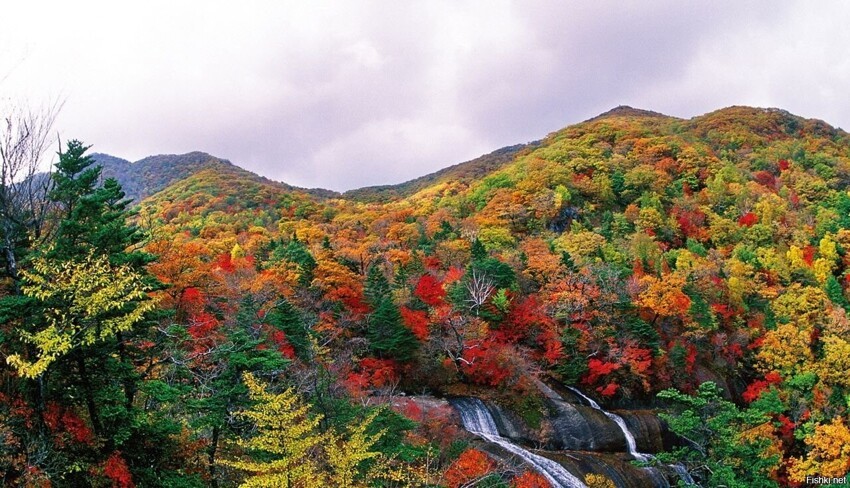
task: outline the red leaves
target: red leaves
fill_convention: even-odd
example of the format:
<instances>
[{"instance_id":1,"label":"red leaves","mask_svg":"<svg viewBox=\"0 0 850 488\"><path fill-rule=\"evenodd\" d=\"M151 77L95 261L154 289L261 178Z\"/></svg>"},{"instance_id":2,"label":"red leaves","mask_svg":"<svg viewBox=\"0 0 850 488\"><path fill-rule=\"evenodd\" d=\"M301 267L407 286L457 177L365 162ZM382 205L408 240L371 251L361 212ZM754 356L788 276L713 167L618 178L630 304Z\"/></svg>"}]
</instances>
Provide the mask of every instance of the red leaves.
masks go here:
<instances>
[{"instance_id":1,"label":"red leaves","mask_svg":"<svg viewBox=\"0 0 850 488\"><path fill-rule=\"evenodd\" d=\"M677 207L674 207L671 212L677 223L681 232L686 238L689 237L698 240L704 240L709 236L706 227L707 215L700 210L689 210Z\"/></svg>"},{"instance_id":2,"label":"red leaves","mask_svg":"<svg viewBox=\"0 0 850 488\"><path fill-rule=\"evenodd\" d=\"M454 266L452 266L446 273L444 279L444 285L448 285L455 282L459 280L463 277L464 273L464 269Z\"/></svg>"},{"instance_id":3,"label":"red leaves","mask_svg":"<svg viewBox=\"0 0 850 488\"><path fill-rule=\"evenodd\" d=\"M213 268L218 269L226 273L231 273L235 270L235 266L232 260L230 253L223 253L216 258Z\"/></svg>"},{"instance_id":4,"label":"red leaves","mask_svg":"<svg viewBox=\"0 0 850 488\"><path fill-rule=\"evenodd\" d=\"M421 341L427 341L429 334L429 321L428 316L424 311L412 310L406 307L400 307L400 311L404 325Z\"/></svg>"},{"instance_id":5,"label":"red leaves","mask_svg":"<svg viewBox=\"0 0 850 488\"><path fill-rule=\"evenodd\" d=\"M782 159L778 161L778 168L782 171L788 170L790 166L789 162L785 159Z\"/></svg>"},{"instance_id":6,"label":"red leaves","mask_svg":"<svg viewBox=\"0 0 850 488\"><path fill-rule=\"evenodd\" d=\"M619 369L622 366L619 364L600 360L592 357L588 362L588 372L581 381L585 384L590 385L595 384L601 377L609 374Z\"/></svg>"},{"instance_id":7,"label":"red leaves","mask_svg":"<svg viewBox=\"0 0 850 488\"><path fill-rule=\"evenodd\" d=\"M534 295L518 300L514 300L511 305L506 321L505 325L501 327L499 332L506 341L514 342L522 338L527 338L530 330L534 327L541 327L545 330L553 325L553 321L545 313Z\"/></svg>"},{"instance_id":8,"label":"red leaves","mask_svg":"<svg viewBox=\"0 0 850 488\"><path fill-rule=\"evenodd\" d=\"M199 340L210 338L216 331L220 325L217 319L213 315L203 312L193 316L190 321L190 324L187 330L188 332L194 339Z\"/></svg>"},{"instance_id":9,"label":"red leaves","mask_svg":"<svg viewBox=\"0 0 850 488\"><path fill-rule=\"evenodd\" d=\"M545 329L538 337L538 342L544 349L542 356L543 360L550 365L556 365L564 356L564 350L563 345L556 331L552 329Z\"/></svg>"},{"instance_id":10,"label":"red leaves","mask_svg":"<svg viewBox=\"0 0 850 488\"><path fill-rule=\"evenodd\" d=\"M751 212L749 212L741 216L738 220L738 224L743 227L751 227L757 223L758 223L759 219L757 215Z\"/></svg>"},{"instance_id":11,"label":"red leaves","mask_svg":"<svg viewBox=\"0 0 850 488\"><path fill-rule=\"evenodd\" d=\"M50 402L45 410L44 417L45 424L48 428L55 436L56 443L61 446L65 444L67 440L88 445L93 445L94 439L93 431L86 425L85 421L78 416L73 412L62 407L58 403Z\"/></svg>"},{"instance_id":12,"label":"red leaves","mask_svg":"<svg viewBox=\"0 0 850 488\"><path fill-rule=\"evenodd\" d=\"M269 327L268 339L275 345L277 350L285 357L293 361L296 357L295 350L288 340L285 332L275 328Z\"/></svg>"},{"instance_id":13,"label":"red leaves","mask_svg":"<svg viewBox=\"0 0 850 488\"><path fill-rule=\"evenodd\" d=\"M470 482L480 478L492 471L495 465L486 454L478 450L470 448L463 452L449 467L445 472L444 477L446 484L449 488L460 488Z\"/></svg>"},{"instance_id":14,"label":"red leaves","mask_svg":"<svg viewBox=\"0 0 850 488\"><path fill-rule=\"evenodd\" d=\"M760 184L768 188L775 190L777 186L776 184L777 182L776 177L768 171L756 171L753 175L755 181Z\"/></svg>"},{"instance_id":15,"label":"red leaves","mask_svg":"<svg viewBox=\"0 0 850 488\"><path fill-rule=\"evenodd\" d=\"M787 442L793 442L794 436L793 438L794 430L797 425L786 416L781 414L776 418L779 423L778 430L779 435Z\"/></svg>"},{"instance_id":16,"label":"red leaves","mask_svg":"<svg viewBox=\"0 0 850 488\"><path fill-rule=\"evenodd\" d=\"M777 372L772 372L765 375L765 380L756 380L750 384L742 395L743 398L748 404L758 399L762 392L768 389L772 385L776 385L782 382L781 376Z\"/></svg>"},{"instance_id":17,"label":"red leaves","mask_svg":"<svg viewBox=\"0 0 850 488\"><path fill-rule=\"evenodd\" d=\"M433 307L437 307L443 304L446 293L441 284L432 274L424 274L418 281L414 291L414 295L421 299L426 304Z\"/></svg>"},{"instance_id":18,"label":"red leaves","mask_svg":"<svg viewBox=\"0 0 850 488\"><path fill-rule=\"evenodd\" d=\"M103 474L112 481L112 488L134 488L135 485L128 467L120 452L121 451L115 451L105 462L103 470Z\"/></svg>"},{"instance_id":19,"label":"red leaves","mask_svg":"<svg viewBox=\"0 0 850 488\"><path fill-rule=\"evenodd\" d=\"M513 374L509 357L510 351L507 346L492 339L488 339L468 347L464 350L462 358L462 371L475 383L483 385L497 386Z\"/></svg>"},{"instance_id":20,"label":"red leaves","mask_svg":"<svg viewBox=\"0 0 850 488\"><path fill-rule=\"evenodd\" d=\"M596 387L596 391L605 397L610 397L616 394L617 390L619 389L619 385L613 382L608 384L604 387Z\"/></svg>"},{"instance_id":21,"label":"red leaves","mask_svg":"<svg viewBox=\"0 0 850 488\"><path fill-rule=\"evenodd\" d=\"M363 396L368 388L382 388L393 384L397 382L399 378L398 364L394 360L371 358L365 358L360 361L358 366L359 372L350 372L344 381L344 385L351 395L356 397Z\"/></svg>"},{"instance_id":22,"label":"red leaves","mask_svg":"<svg viewBox=\"0 0 850 488\"><path fill-rule=\"evenodd\" d=\"M812 266L814 261L814 257L816 250L815 246L809 245L802 249L803 255L803 259L807 265Z\"/></svg>"}]
</instances>

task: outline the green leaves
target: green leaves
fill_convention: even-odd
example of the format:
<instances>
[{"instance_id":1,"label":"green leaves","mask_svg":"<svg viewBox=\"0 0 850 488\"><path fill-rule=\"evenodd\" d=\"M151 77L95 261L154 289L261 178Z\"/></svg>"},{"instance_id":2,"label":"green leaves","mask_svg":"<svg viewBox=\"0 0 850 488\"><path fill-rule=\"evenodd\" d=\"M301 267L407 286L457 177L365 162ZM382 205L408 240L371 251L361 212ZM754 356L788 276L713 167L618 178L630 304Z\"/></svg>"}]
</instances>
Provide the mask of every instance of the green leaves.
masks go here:
<instances>
[{"instance_id":1,"label":"green leaves","mask_svg":"<svg viewBox=\"0 0 850 488\"><path fill-rule=\"evenodd\" d=\"M764 402L759 409L752 408L743 411L722 397L722 391L714 382L703 382L694 395L688 395L672 388L658 393L658 398L668 401L672 406L672 412L660 415L669 425L672 431L688 440L689 446L678 450L673 457L694 469L690 471L702 482L702 486L719 487L757 487L770 488L778 486L769 474L777 467L778 457L768 453L769 439L752 437L746 434L769 421L765 411L773 407Z\"/></svg>"}]
</instances>

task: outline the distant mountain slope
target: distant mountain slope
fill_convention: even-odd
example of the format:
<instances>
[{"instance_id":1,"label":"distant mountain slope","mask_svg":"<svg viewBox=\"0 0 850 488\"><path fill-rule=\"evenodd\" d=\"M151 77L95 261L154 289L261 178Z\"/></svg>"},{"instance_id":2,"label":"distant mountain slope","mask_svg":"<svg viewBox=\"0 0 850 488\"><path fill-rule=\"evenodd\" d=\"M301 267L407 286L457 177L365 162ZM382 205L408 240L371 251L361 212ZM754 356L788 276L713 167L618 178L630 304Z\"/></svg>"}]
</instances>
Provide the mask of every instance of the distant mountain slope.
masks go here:
<instances>
[{"instance_id":1,"label":"distant mountain slope","mask_svg":"<svg viewBox=\"0 0 850 488\"><path fill-rule=\"evenodd\" d=\"M539 140L525 144L519 144L502 148L469 161L453 165L433 173L396 185L384 185L367 187L351 190L342 194L343 198L364 202L384 202L407 197L434 184L448 180L458 181L467 183L483 177L510 162L521 152L533 149L540 145Z\"/></svg>"},{"instance_id":2,"label":"distant mountain slope","mask_svg":"<svg viewBox=\"0 0 850 488\"><path fill-rule=\"evenodd\" d=\"M123 159L102 153L91 154L97 163L102 166L102 178L114 178L119 181L128 198L138 202L182 180L205 170L221 170L227 173L235 171L244 177L255 180L260 183L273 185L285 190L293 190L297 188L284 183L274 181L238 167L226 159L222 159L203 152L197 151L179 155L169 154L150 156L133 163ZM338 195L328 190L316 189L304 191L318 197L330 197Z\"/></svg>"}]
</instances>

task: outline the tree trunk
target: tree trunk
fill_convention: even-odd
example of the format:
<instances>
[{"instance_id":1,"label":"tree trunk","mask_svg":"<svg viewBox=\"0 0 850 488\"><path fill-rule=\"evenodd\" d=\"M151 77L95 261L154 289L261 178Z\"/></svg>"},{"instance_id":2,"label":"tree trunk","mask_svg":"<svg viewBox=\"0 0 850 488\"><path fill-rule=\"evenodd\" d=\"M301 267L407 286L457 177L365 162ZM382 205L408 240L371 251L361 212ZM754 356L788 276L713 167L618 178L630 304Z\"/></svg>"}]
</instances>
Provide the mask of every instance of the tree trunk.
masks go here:
<instances>
[{"instance_id":1,"label":"tree trunk","mask_svg":"<svg viewBox=\"0 0 850 488\"><path fill-rule=\"evenodd\" d=\"M102 428L94 398L94 394L86 367L85 360L81 353L77 351L76 356L76 362L77 368L85 398L86 405L93 428L94 432L98 436L102 435Z\"/></svg>"},{"instance_id":2,"label":"tree trunk","mask_svg":"<svg viewBox=\"0 0 850 488\"><path fill-rule=\"evenodd\" d=\"M217 425L213 427L211 442L208 452L208 470L210 478L210 486L214 488L218 488L219 485L217 477L216 462L216 456L220 433L220 426Z\"/></svg>"}]
</instances>

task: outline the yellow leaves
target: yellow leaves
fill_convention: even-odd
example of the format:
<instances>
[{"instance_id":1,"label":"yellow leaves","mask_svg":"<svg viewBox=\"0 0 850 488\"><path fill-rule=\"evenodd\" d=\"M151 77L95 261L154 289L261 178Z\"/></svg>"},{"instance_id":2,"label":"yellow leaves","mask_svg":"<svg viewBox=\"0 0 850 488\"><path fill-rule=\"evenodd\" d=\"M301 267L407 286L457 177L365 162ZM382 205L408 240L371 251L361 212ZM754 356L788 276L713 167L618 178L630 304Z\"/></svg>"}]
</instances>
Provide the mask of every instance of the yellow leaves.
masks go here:
<instances>
[{"instance_id":1,"label":"yellow leaves","mask_svg":"<svg viewBox=\"0 0 850 488\"><path fill-rule=\"evenodd\" d=\"M819 253L821 257L831 263L835 263L839 258L839 256L836 242L830 234L826 234L821 240L819 244Z\"/></svg>"},{"instance_id":2,"label":"yellow leaves","mask_svg":"<svg viewBox=\"0 0 850 488\"><path fill-rule=\"evenodd\" d=\"M26 284L21 288L25 295L42 301L46 306L44 313L45 327L37 332L21 332L23 340L33 345L37 351L35 357L26 359L16 354L8 357L7 362L17 370L20 375L32 378L39 376L55 361L76 347L87 346L106 340L120 332L129 330L145 316L157 303L148 297L149 287L144 283L141 275L128 266L116 266L111 264L107 257L95 257L90 255L81 261L57 262L41 257L34 260L32 270L22 272Z\"/></svg>"},{"instance_id":3,"label":"yellow leaves","mask_svg":"<svg viewBox=\"0 0 850 488\"><path fill-rule=\"evenodd\" d=\"M764 372L778 371L784 376L790 376L801 372L815 360L811 348L811 328L803 327L796 323L779 324L774 330L769 331L765 334L763 343L757 355L759 362L759 369Z\"/></svg>"},{"instance_id":4,"label":"yellow leaves","mask_svg":"<svg viewBox=\"0 0 850 488\"><path fill-rule=\"evenodd\" d=\"M743 301L746 294L756 291L751 279L755 269L750 265L736 258L732 258L727 261L725 268L729 277L727 281L731 301L739 306L743 306Z\"/></svg>"},{"instance_id":5,"label":"yellow leaves","mask_svg":"<svg viewBox=\"0 0 850 488\"><path fill-rule=\"evenodd\" d=\"M585 482L588 488L616 488L616 486L612 480L601 474L596 474L592 473L585 476Z\"/></svg>"},{"instance_id":6,"label":"yellow leaves","mask_svg":"<svg viewBox=\"0 0 850 488\"><path fill-rule=\"evenodd\" d=\"M836 268L840 257L838 253L837 242L828 234L821 239L818 249L820 257L814 261L813 267L815 275L820 284L824 284L829 276L831 276L833 272Z\"/></svg>"},{"instance_id":7,"label":"yellow leaves","mask_svg":"<svg viewBox=\"0 0 850 488\"><path fill-rule=\"evenodd\" d=\"M661 213L656 208L650 207L645 208L641 208L638 215L636 222L637 227L643 230L653 230L662 228L664 226L665 220Z\"/></svg>"},{"instance_id":8,"label":"yellow leaves","mask_svg":"<svg viewBox=\"0 0 850 488\"><path fill-rule=\"evenodd\" d=\"M804 259L804 255L803 250L799 247L795 245L791 245L789 249L786 253L786 257L792 269L808 268L808 265Z\"/></svg>"},{"instance_id":9,"label":"yellow leaves","mask_svg":"<svg viewBox=\"0 0 850 488\"><path fill-rule=\"evenodd\" d=\"M302 487L324 486L318 465L311 453L326 438L316 430L323 417L309 415L309 406L303 403L291 388L279 394L268 393L264 384L260 383L251 373L244 373L243 379L255 404L252 408L242 411L238 415L251 421L257 427L257 435L251 438L237 441L238 446L254 451L262 451L275 455L276 459L269 461L260 461L224 460L223 464L251 473L250 477L240 486L247 487L295 486Z\"/></svg>"},{"instance_id":10,"label":"yellow leaves","mask_svg":"<svg viewBox=\"0 0 850 488\"><path fill-rule=\"evenodd\" d=\"M235 260L240 258L244 258L246 254L243 248L237 243L235 243L230 252L231 259Z\"/></svg>"},{"instance_id":11,"label":"yellow leaves","mask_svg":"<svg viewBox=\"0 0 850 488\"><path fill-rule=\"evenodd\" d=\"M822 338L823 348L823 356L822 360L818 362L817 366L819 377L826 383L846 388L850 387L850 375L847 374L850 369L850 343L840 337L833 335L829 335Z\"/></svg>"},{"instance_id":12,"label":"yellow leaves","mask_svg":"<svg viewBox=\"0 0 850 488\"><path fill-rule=\"evenodd\" d=\"M829 299L824 291L810 286L802 286L796 283L787 289L785 293L772 303L772 308L777 318L795 322L802 328L809 329L814 326L822 325L826 321L828 308L831 308Z\"/></svg>"},{"instance_id":13,"label":"yellow leaves","mask_svg":"<svg viewBox=\"0 0 850 488\"><path fill-rule=\"evenodd\" d=\"M347 439L331 432L329 440L325 445L325 451L331 472L330 480L334 486L343 487L351 487L356 486L355 479L358 473L358 467L361 462L380 456L379 452L371 450L374 445L384 434L386 429L370 436L365 432L375 419L380 411L376 410L363 421L353 426L349 427Z\"/></svg>"},{"instance_id":14,"label":"yellow leaves","mask_svg":"<svg viewBox=\"0 0 850 488\"><path fill-rule=\"evenodd\" d=\"M769 421L743 431L740 435L740 440L747 444L757 444L766 440L771 443L765 449L760 452L760 456L764 459L769 459L774 458L778 460L782 458L783 452L782 441L776 436L776 427ZM772 471L776 470L779 466L775 466Z\"/></svg>"},{"instance_id":15,"label":"yellow leaves","mask_svg":"<svg viewBox=\"0 0 850 488\"><path fill-rule=\"evenodd\" d=\"M390 467L389 463L382 459L380 452L371 450L384 434L385 430L372 434L366 433L381 410L374 411L364 420L348 427L344 436L336 432L321 433L318 428L323 416L310 414L310 406L302 401L291 388L277 394L269 392L266 386L248 372L242 376L255 406L237 413L241 417L246 418L256 426L257 433L254 437L237 441L238 445L252 452L260 451L266 453L262 461L248 460L225 460L221 463L248 472L250 476L239 486L246 487L302 487L306 488L331 486L345 488L366 487L371 476L361 476L360 468L363 461L374 459L382 466ZM384 478L387 473L380 473Z\"/></svg>"},{"instance_id":16,"label":"yellow leaves","mask_svg":"<svg viewBox=\"0 0 850 488\"><path fill-rule=\"evenodd\" d=\"M567 251L570 255L577 265L584 262L598 251L606 242L605 237L590 231L581 231L577 232L569 232L562 235L555 240L554 244L557 251Z\"/></svg>"},{"instance_id":17,"label":"yellow leaves","mask_svg":"<svg viewBox=\"0 0 850 488\"><path fill-rule=\"evenodd\" d=\"M499 226L497 227L488 227L480 229L478 237L488 250L511 248L515 246L515 240L509 229Z\"/></svg>"},{"instance_id":18,"label":"yellow leaves","mask_svg":"<svg viewBox=\"0 0 850 488\"><path fill-rule=\"evenodd\" d=\"M805 439L805 443L810 449L805 458L795 458L795 463L789 468L789 473L792 480L804 483L807 476L843 477L850 469L850 431L841 417L835 417L830 424L816 426L814 432Z\"/></svg>"}]
</instances>

